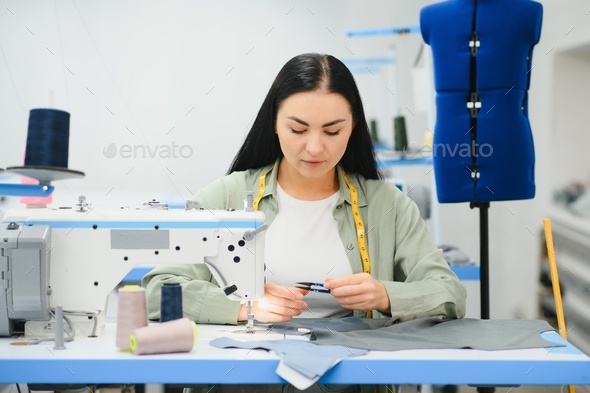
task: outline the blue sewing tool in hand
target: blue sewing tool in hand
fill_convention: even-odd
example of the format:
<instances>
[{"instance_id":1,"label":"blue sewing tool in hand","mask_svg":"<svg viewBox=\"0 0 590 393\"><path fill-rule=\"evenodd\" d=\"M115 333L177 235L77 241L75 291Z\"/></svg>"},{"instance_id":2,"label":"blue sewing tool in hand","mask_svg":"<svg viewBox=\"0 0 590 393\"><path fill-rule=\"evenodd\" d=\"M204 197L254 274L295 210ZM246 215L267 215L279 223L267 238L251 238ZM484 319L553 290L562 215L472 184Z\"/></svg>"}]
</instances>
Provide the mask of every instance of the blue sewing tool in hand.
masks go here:
<instances>
[{"instance_id":1,"label":"blue sewing tool in hand","mask_svg":"<svg viewBox=\"0 0 590 393\"><path fill-rule=\"evenodd\" d=\"M330 290L329 289L325 289L323 284L322 283L302 282L296 282L295 285L296 288L304 289L311 292L325 293L329 294Z\"/></svg>"}]
</instances>

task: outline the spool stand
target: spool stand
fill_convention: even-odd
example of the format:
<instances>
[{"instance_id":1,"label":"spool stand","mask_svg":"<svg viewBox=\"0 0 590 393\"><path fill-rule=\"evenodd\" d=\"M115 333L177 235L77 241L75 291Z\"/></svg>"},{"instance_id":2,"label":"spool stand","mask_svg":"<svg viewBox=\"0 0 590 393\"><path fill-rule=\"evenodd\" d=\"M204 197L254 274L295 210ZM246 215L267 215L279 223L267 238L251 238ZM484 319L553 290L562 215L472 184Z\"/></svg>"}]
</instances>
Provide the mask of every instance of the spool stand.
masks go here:
<instances>
[{"instance_id":1,"label":"spool stand","mask_svg":"<svg viewBox=\"0 0 590 393\"><path fill-rule=\"evenodd\" d=\"M6 183L0 184L0 195L11 196L22 196L45 197L49 196L54 190L54 186L50 185L52 181L70 178L80 178L85 176L83 172L60 168L42 167L32 167L7 167L6 171L0 170L0 174L12 174L24 176L38 180L40 184L28 184Z\"/></svg>"},{"instance_id":2,"label":"spool stand","mask_svg":"<svg viewBox=\"0 0 590 393\"><path fill-rule=\"evenodd\" d=\"M69 178L80 178L86 175L82 172L62 168L40 167L9 167L5 170L0 170L0 174L14 174L24 176L38 180L40 184L28 184L6 183L0 184L0 195L11 196L20 196L47 197L54 191L54 187L51 182L57 180L61 180Z\"/></svg>"}]
</instances>

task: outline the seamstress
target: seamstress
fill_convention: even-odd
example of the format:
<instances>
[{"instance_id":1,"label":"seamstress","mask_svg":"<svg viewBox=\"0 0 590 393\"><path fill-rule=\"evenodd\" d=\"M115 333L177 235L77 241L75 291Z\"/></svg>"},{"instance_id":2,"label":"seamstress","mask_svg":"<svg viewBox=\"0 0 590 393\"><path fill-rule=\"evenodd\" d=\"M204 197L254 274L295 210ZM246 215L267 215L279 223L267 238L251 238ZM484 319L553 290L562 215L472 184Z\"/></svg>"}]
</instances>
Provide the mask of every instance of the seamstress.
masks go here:
<instances>
[{"instance_id":1,"label":"seamstress","mask_svg":"<svg viewBox=\"0 0 590 393\"><path fill-rule=\"evenodd\" d=\"M341 61L330 55L303 54L289 60L276 77L243 144L225 176L200 191L195 199L208 209L243 209L246 192L255 191L254 207L264 212L268 229L265 235L266 284L264 297L252 305L256 321L267 322L289 321L294 317L341 317L349 315L383 317L398 321L431 316L459 318L464 316L466 291L449 267L429 235L415 203L391 183L381 180L359 92L351 73ZM184 315L200 323L233 324L247 320L246 305L227 299L204 264L197 265L159 266L145 276L142 283L146 288L149 319L159 319L161 285L166 282L182 282ZM293 386L222 386L216 386L216 392L297 392ZM374 392L372 385L314 385L305 392ZM295 286L303 281L323 284L331 293L308 292Z\"/></svg>"},{"instance_id":2,"label":"seamstress","mask_svg":"<svg viewBox=\"0 0 590 393\"><path fill-rule=\"evenodd\" d=\"M243 209L246 191L254 191L256 208L265 213L268 229L265 236L266 283L264 297L253 304L254 318L262 322L287 321L294 317L341 317L350 315L378 317L401 321L430 316L460 318L464 316L466 291L445 261L427 231L416 204L394 185L380 179L372 143L359 92L353 77L345 65L333 56L320 54L303 54L290 59L278 73L243 144L230 167L228 173L199 192L196 199L207 209ZM147 289L148 311L150 319L159 319L160 286L166 282L182 282L184 315L199 323L234 324L247 319L246 305L227 299L204 264L174 266L160 265L144 277L143 284ZM300 281L322 283L331 293L313 293L294 287ZM358 227L365 236L358 236Z\"/></svg>"}]
</instances>

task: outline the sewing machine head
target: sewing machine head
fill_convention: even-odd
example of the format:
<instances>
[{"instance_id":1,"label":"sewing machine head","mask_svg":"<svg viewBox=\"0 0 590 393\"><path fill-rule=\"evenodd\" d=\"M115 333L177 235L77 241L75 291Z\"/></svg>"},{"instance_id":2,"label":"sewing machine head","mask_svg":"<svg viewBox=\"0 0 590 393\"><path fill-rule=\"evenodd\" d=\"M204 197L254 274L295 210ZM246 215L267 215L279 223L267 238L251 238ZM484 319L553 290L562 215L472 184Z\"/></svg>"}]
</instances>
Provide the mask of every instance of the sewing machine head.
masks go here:
<instances>
[{"instance_id":1,"label":"sewing machine head","mask_svg":"<svg viewBox=\"0 0 590 393\"><path fill-rule=\"evenodd\" d=\"M147 204L137 209L128 208L104 210L89 207L84 200L71 208L28 208L6 212L0 227L0 281L4 290L0 299L0 336L13 335L14 323L21 321L49 321L52 310L59 304L82 329L80 334L99 334L104 318L108 296L134 266L145 265L206 263L230 300L251 301L261 298L264 293L264 215L249 208L243 211L205 210L187 205L186 209L169 209L163 205ZM27 335L47 335L47 324L39 323L27 327Z\"/></svg>"}]
</instances>

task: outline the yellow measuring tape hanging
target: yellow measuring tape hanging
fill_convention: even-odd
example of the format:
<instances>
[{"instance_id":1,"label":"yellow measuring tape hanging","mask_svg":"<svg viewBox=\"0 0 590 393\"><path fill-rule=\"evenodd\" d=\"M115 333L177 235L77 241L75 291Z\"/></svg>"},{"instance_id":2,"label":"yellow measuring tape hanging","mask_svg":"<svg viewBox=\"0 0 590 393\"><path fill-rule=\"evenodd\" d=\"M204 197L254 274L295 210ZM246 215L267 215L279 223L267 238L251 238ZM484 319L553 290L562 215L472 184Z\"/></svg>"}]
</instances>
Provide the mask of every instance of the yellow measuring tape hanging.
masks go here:
<instances>
[{"instance_id":1,"label":"yellow measuring tape hanging","mask_svg":"<svg viewBox=\"0 0 590 393\"><path fill-rule=\"evenodd\" d=\"M358 204L358 193L356 189L349 180L345 172L343 170L343 177L351 193L351 206L357 232L357 241L361 256L364 273L370 274L371 270L371 265L366 243L366 239L364 223L361 216ZM370 310L366 313L367 318L372 318L372 311Z\"/></svg>"},{"instance_id":2,"label":"yellow measuring tape hanging","mask_svg":"<svg viewBox=\"0 0 590 393\"><path fill-rule=\"evenodd\" d=\"M273 169L272 165L269 170L266 171L260 176L258 184L258 191L257 195L253 201L253 207L255 211L259 211L258 210L259 203L263 196L265 191L265 184L266 175Z\"/></svg>"},{"instance_id":3,"label":"yellow measuring tape hanging","mask_svg":"<svg viewBox=\"0 0 590 393\"><path fill-rule=\"evenodd\" d=\"M351 198L352 212L356 227L357 231L357 240L360 251L363 267L363 272L370 274L371 270L371 266L367 248L366 243L364 223L361 216L358 204L358 193L355 187L352 185L347 176L343 171L343 177L349 189L351 194Z\"/></svg>"},{"instance_id":4,"label":"yellow measuring tape hanging","mask_svg":"<svg viewBox=\"0 0 590 393\"><path fill-rule=\"evenodd\" d=\"M371 264L366 243L365 226L358 205L358 192L349 180L344 170L342 173L345 182L351 193L351 206L357 234L357 241L361 257L363 269L363 273L371 274ZM266 183L266 175L272 170L272 166L268 171L264 172L260 177L258 183L258 192L253 202L253 207L255 211L258 211L259 203L264 194ZM372 311L371 310L367 311L367 318L372 318Z\"/></svg>"}]
</instances>

